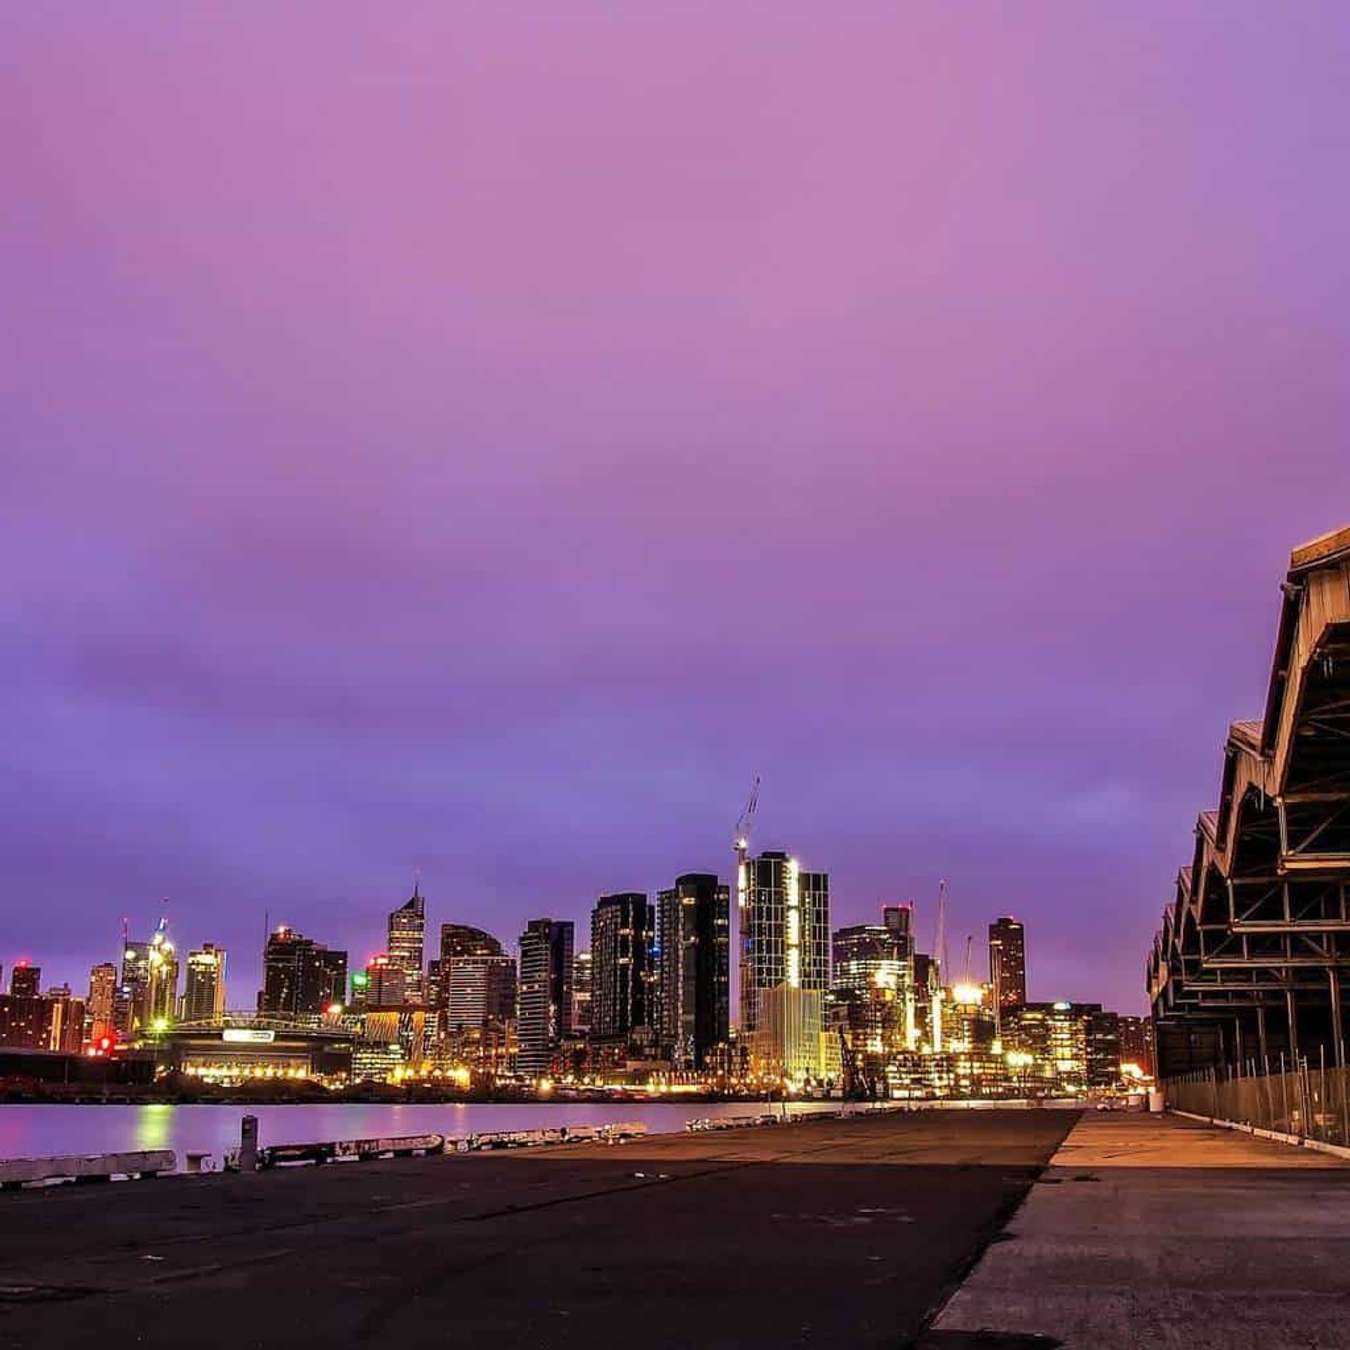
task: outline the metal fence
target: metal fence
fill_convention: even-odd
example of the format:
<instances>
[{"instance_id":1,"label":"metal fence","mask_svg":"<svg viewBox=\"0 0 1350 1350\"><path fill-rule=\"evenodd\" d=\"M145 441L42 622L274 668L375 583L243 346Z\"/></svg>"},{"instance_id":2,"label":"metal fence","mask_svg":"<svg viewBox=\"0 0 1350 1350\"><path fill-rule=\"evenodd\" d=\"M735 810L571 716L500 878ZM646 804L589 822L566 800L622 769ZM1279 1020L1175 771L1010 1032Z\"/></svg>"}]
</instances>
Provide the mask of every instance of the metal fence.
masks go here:
<instances>
[{"instance_id":1,"label":"metal fence","mask_svg":"<svg viewBox=\"0 0 1350 1350\"><path fill-rule=\"evenodd\" d=\"M1167 1106L1203 1116L1331 1144L1350 1145L1350 1068L1328 1067L1323 1054L1315 1061L1304 1058L1291 1067L1282 1056L1273 1061L1250 1060L1238 1067L1199 1070L1163 1083Z\"/></svg>"}]
</instances>

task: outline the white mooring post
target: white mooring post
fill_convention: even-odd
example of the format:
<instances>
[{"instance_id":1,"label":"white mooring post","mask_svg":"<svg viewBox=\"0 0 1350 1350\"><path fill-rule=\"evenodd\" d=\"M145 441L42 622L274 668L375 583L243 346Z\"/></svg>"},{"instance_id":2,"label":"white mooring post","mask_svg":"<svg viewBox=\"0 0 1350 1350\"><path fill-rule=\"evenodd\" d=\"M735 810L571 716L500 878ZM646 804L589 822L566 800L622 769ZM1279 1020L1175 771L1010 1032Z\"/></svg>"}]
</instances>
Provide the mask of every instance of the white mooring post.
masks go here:
<instances>
[{"instance_id":1,"label":"white mooring post","mask_svg":"<svg viewBox=\"0 0 1350 1350\"><path fill-rule=\"evenodd\" d=\"M251 1173L257 1171L258 1135L258 1121L256 1116L247 1115L242 1118L241 1127L241 1143L239 1157L239 1167L241 1172Z\"/></svg>"}]
</instances>

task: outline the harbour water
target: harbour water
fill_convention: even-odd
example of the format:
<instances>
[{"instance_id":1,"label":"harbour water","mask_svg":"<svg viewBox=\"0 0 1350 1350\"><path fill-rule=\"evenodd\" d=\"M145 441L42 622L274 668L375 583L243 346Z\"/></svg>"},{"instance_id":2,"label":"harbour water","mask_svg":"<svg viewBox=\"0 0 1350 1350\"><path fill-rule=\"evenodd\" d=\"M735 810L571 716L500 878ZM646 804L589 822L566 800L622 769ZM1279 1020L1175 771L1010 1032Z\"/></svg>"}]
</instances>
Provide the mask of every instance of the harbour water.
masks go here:
<instances>
[{"instance_id":1,"label":"harbour water","mask_svg":"<svg viewBox=\"0 0 1350 1350\"><path fill-rule=\"evenodd\" d=\"M0 1105L0 1159L172 1148L182 1157L188 1151L211 1153L218 1165L226 1150L238 1145L243 1114L257 1115L261 1145L434 1133L455 1137L491 1131L641 1121L651 1133L681 1132L689 1118L734 1116L785 1109L761 1103L515 1103L467 1103L428 1105L342 1104L265 1105ZM791 1103L786 1109L795 1115L838 1108L835 1103Z\"/></svg>"}]
</instances>

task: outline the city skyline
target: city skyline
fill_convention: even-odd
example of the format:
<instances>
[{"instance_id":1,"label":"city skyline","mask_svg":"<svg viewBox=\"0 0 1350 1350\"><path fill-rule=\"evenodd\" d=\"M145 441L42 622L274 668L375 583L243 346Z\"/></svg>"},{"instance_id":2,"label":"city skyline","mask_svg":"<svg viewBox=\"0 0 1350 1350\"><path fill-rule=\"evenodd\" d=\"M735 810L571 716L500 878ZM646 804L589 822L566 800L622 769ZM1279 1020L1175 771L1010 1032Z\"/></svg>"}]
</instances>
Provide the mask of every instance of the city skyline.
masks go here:
<instances>
[{"instance_id":1,"label":"city skyline","mask_svg":"<svg viewBox=\"0 0 1350 1350\"><path fill-rule=\"evenodd\" d=\"M790 840L831 876L838 920L862 923L880 900L929 897L949 877L956 936L1009 909L1038 934L1035 978L1068 997L1144 1007L1140 966L1232 716L1259 714L1278 573L1292 544L1338 525L1350 488L1346 443L1350 196L1339 173L1345 15L1050 5L1017 15L935 5L692 9L664 6L621 24L606 5L416 10L395 26L336 0L316 22L301 4L228 26L177 5L89 6L73 24L41 5L9 15L0 137L11 170L0 276L11 330L1 391L0 564L4 569L0 960L30 952L70 979L106 957L125 913L147 932L167 895L173 921L241 956L258 951L262 912L365 954L370 921L416 869L461 921L512 934L531 916L694 870L727 874L724 843L751 772L765 778L763 844ZM288 73L287 96L259 87L258 51Z\"/></svg>"},{"instance_id":2,"label":"city skyline","mask_svg":"<svg viewBox=\"0 0 1350 1350\"><path fill-rule=\"evenodd\" d=\"M370 960L390 958L386 932L383 946L371 940L350 943L335 935L316 934L264 910L267 929L258 936L257 947L243 946L235 949L180 922L168 907L161 905L147 930L154 933L162 924L182 955L185 974L188 956L201 948L229 955L229 1006L233 1009L249 1008L266 985L265 954L276 935L284 931L345 954L350 975L364 970ZM82 970L66 970L40 952L9 953L0 948L0 974L25 964L41 970L43 988L67 983L74 991L85 987L94 968L108 962L120 967L127 932L135 945L138 922L129 918L119 924L118 935L105 954ZM832 896L829 911L829 934L852 924L872 924L883 910L898 904L913 910L913 949L938 957L934 949L937 896L927 907L915 899L879 899L854 919L840 919ZM433 906L423 918L427 935L421 970L424 986L431 981L437 935L444 929L462 929L467 926L451 911L442 912L424 889L420 872L410 881L416 901ZM983 962L993 917L975 920L967 930L963 914L952 906L948 895L948 947L959 946L968 938L976 942ZM572 907L554 906L558 920L575 923L585 939L576 943L576 953L589 952L592 910L614 893L603 892ZM345 932L358 927L368 937L407 909L408 901L375 901L376 921L372 928L371 915L347 916ZM728 982L732 1024L739 1025L741 972L738 960L729 959ZM500 941L509 955L518 955L522 925L484 930L486 935ZM669 884L668 880L648 890L628 893L645 896L654 913ZM734 892L735 865L716 874L723 888ZM743 941L735 900L730 903L732 939ZM1053 997L1069 997L1067 990L1052 989ZM221 929L229 925L207 922L203 927ZM765 853L796 857L771 848ZM530 914L525 923L541 916ZM948 971L949 982L957 977Z\"/></svg>"}]
</instances>

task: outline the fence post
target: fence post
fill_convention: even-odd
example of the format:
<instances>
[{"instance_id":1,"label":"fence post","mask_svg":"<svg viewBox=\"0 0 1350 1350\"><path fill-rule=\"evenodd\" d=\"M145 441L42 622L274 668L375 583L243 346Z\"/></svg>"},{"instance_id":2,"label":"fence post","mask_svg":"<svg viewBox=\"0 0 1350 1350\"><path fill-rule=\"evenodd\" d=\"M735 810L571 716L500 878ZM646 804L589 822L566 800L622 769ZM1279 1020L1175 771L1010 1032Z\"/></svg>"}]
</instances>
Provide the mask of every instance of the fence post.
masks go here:
<instances>
[{"instance_id":1,"label":"fence post","mask_svg":"<svg viewBox=\"0 0 1350 1350\"><path fill-rule=\"evenodd\" d=\"M1282 1133L1292 1133L1290 1127L1288 1096L1288 1086L1284 1052L1281 1050L1279 1057L1279 1071L1281 1082L1282 1113L1281 1118Z\"/></svg>"}]
</instances>

